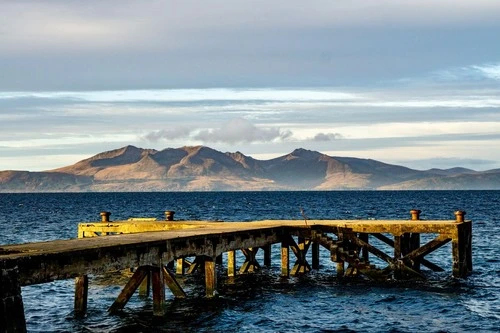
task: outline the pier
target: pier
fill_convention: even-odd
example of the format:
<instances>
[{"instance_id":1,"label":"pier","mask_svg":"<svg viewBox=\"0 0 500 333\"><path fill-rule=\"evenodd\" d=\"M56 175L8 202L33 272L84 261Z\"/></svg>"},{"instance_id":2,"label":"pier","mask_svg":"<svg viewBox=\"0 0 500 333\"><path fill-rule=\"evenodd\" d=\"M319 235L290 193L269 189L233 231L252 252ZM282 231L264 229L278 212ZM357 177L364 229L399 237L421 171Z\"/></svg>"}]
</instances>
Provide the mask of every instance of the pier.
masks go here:
<instances>
[{"instance_id":1,"label":"pier","mask_svg":"<svg viewBox=\"0 0 500 333\"><path fill-rule=\"evenodd\" d=\"M284 278L304 274L320 268L320 262L335 265L338 279L359 278L381 281L396 279L426 279L426 271L443 271L443 268L424 257L451 242L451 275L464 279L472 270L472 222L465 219L465 211L456 211L454 220L420 220L420 210L411 210L409 220L272 220L241 222L175 221L173 212L167 210L164 221L148 218L134 218L124 221L111 221L109 212L101 212L101 221L79 224L77 239L0 246L0 332L24 332L26 328L21 290L22 286L50 282L55 280L75 278L75 316L86 313L89 283L88 275L99 275L112 271L128 269L134 272L109 309L110 314L120 311L135 292L152 293L154 316L165 316L165 289L169 288L175 298L189 297L177 281L178 275L200 272L204 275L206 297L211 298L217 295L217 267L223 266L229 277L256 271L262 266L270 266L273 248L280 247L280 275ZM244 263L237 268L236 254L244 256ZM263 260L258 261L256 254L263 251ZM223 263L223 253L227 260Z\"/></svg>"}]
</instances>

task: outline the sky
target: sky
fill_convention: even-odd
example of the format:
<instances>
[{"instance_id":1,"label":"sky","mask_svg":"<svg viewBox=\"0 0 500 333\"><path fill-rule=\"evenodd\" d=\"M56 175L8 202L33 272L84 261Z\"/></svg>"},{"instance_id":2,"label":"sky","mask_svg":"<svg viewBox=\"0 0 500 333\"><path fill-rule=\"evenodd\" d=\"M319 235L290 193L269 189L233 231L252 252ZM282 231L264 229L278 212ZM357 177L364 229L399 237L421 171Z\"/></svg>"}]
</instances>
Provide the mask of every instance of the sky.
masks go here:
<instances>
[{"instance_id":1,"label":"sky","mask_svg":"<svg viewBox=\"0 0 500 333\"><path fill-rule=\"evenodd\" d=\"M315 150L329 155L368 158L418 169L465 167L477 170L500 169L500 0L395 0L307 1L215 0L211 1L47 0L0 0L0 170L48 170L72 164L101 152L129 145L160 150L195 145L204 145L221 151L240 152L258 159L267 159L287 154L297 148Z\"/></svg>"}]
</instances>

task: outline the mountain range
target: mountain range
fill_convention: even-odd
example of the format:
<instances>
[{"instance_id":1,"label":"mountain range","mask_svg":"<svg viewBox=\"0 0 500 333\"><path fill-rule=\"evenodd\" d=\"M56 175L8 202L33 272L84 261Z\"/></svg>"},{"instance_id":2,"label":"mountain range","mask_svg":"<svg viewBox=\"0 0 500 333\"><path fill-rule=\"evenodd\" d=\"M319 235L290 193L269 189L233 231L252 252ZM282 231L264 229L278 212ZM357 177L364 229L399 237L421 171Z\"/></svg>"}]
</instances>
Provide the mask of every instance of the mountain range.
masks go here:
<instances>
[{"instance_id":1,"label":"mountain range","mask_svg":"<svg viewBox=\"0 0 500 333\"><path fill-rule=\"evenodd\" d=\"M18 171L0 171L0 192L86 192L137 191L253 191L276 190L457 190L500 189L500 169L479 172L464 168L416 170L401 166L388 164L376 160L347 157L333 157L315 151L297 149L286 155L268 160L258 160L238 152L222 152L203 146L168 148L160 151L127 146L122 148L101 153L72 165L52 170L40 172Z\"/></svg>"}]
</instances>

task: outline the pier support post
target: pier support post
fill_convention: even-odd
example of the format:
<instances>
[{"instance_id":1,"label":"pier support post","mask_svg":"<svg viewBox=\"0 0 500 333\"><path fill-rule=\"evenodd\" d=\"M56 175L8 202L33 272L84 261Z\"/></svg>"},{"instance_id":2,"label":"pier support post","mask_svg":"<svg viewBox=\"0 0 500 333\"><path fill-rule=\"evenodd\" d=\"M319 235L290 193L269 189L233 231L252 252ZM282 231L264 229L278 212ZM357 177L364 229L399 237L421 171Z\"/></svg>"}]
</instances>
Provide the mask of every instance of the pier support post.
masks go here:
<instances>
[{"instance_id":1,"label":"pier support post","mask_svg":"<svg viewBox=\"0 0 500 333\"><path fill-rule=\"evenodd\" d=\"M287 241L286 239L281 242L281 276L284 277L289 277L289 246Z\"/></svg>"},{"instance_id":2,"label":"pier support post","mask_svg":"<svg viewBox=\"0 0 500 333\"><path fill-rule=\"evenodd\" d=\"M205 276L206 292L206 296L207 298L211 298L216 296L217 277L216 270L216 266L214 258L208 257L207 257L205 261Z\"/></svg>"},{"instance_id":3,"label":"pier support post","mask_svg":"<svg viewBox=\"0 0 500 333\"><path fill-rule=\"evenodd\" d=\"M162 317L165 313L164 307L165 303L165 289L163 271L163 266L164 265L160 264L159 268L153 269L151 273L152 277L153 301L153 316Z\"/></svg>"},{"instance_id":4,"label":"pier support post","mask_svg":"<svg viewBox=\"0 0 500 333\"><path fill-rule=\"evenodd\" d=\"M402 240L403 236L401 235L394 235L394 262L397 262L396 263L401 260L402 256L402 250L403 242ZM401 279L402 277L402 273L400 269L400 265L395 265L394 268L394 278L397 279Z\"/></svg>"},{"instance_id":5,"label":"pier support post","mask_svg":"<svg viewBox=\"0 0 500 333\"><path fill-rule=\"evenodd\" d=\"M26 322L25 320L23 303L21 293L21 287L18 279L19 275L17 267L9 268L0 267L0 333L21 332L26 332Z\"/></svg>"},{"instance_id":6,"label":"pier support post","mask_svg":"<svg viewBox=\"0 0 500 333\"><path fill-rule=\"evenodd\" d=\"M227 252L227 265L228 277L234 277L236 273L236 251L232 250Z\"/></svg>"},{"instance_id":7,"label":"pier support post","mask_svg":"<svg viewBox=\"0 0 500 333\"><path fill-rule=\"evenodd\" d=\"M315 242L311 244L312 248L311 247L312 254L312 269L319 269L319 261L320 263L319 256L319 244Z\"/></svg>"},{"instance_id":8,"label":"pier support post","mask_svg":"<svg viewBox=\"0 0 500 333\"><path fill-rule=\"evenodd\" d=\"M472 229L471 222L465 222L464 217L466 213L465 211L457 211L455 214L457 223L462 223L461 225L457 225L452 237L453 274L453 276L462 278L467 276L470 271L472 271L472 252L471 248L472 242Z\"/></svg>"},{"instance_id":9,"label":"pier support post","mask_svg":"<svg viewBox=\"0 0 500 333\"><path fill-rule=\"evenodd\" d=\"M310 245L311 245L311 240L303 237L298 237L298 244L294 241L292 237L290 237L289 242L291 248L295 255L297 259L290 273L290 274L294 276L306 273L312 269L306 259L306 255Z\"/></svg>"},{"instance_id":10,"label":"pier support post","mask_svg":"<svg viewBox=\"0 0 500 333\"><path fill-rule=\"evenodd\" d=\"M258 247L255 248L241 249L242 252L245 256L245 261L241 267L239 271L240 274L246 274L244 273L254 272L260 269L260 266L256 259L256 255L259 249Z\"/></svg>"},{"instance_id":11,"label":"pier support post","mask_svg":"<svg viewBox=\"0 0 500 333\"><path fill-rule=\"evenodd\" d=\"M271 267L271 246L270 244L262 247L264 254L264 266L269 267Z\"/></svg>"},{"instance_id":12,"label":"pier support post","mask_svg":"<svg viewBox=\"0 0 500 333\"><path fill-rule=\"evenodd\" d=\"M88 276L86 275L75 278L75 288L74 311L75 315L80 317L85 315L87 309L88 291Z\"/></svg>"},{"instance_id":13,"label":"pier support post","mask_svg":"<svg viewBox=\"0 0 500 333\"><path fill-rule=\"evenodd\" d=\"M408 240L408 251L403 255L406 255L411 252L418 249L420 246L420 234L418 233L412 233L408 235L409 239ZM410 212L412 221L416 221L420 220L420 218L421 210L416 209L412 209ZM420 271L420 263L421 262L417 261L411 265L411 268L417 271Z\"/></svg>"},{"instance_id":14,"label":"pier support post","mask_svg":"<svg viewBox=\"0 0 500 333\"><path fill-rule=\"evenodd\" d=\"M369 261L369 252L367 248L368 247L362 247L360 253L361 251L361 255L360 258L366 263L370 262ZM369 242L369 234L367 233L359 233L358 238L359 236L359 239L368 244Z\"/></svg>"}]
</instances>

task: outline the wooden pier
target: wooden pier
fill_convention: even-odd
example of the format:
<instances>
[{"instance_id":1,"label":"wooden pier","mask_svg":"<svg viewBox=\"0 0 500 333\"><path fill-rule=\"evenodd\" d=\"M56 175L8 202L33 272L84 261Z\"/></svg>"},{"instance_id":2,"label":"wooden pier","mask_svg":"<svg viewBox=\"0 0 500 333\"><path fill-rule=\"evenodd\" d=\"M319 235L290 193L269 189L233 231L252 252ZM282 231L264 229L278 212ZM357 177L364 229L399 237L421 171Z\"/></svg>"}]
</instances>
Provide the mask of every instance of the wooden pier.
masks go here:
<instances>
[{"instance_id":1,"label":"wooden pier","mask_svg":"<svg viewBox=\"0 0 500 333\"><path fill-rule=\"evenodd\" d=\"M176 298L188 297L177 280L177 275L201 271L205 277L206 297L215 297L217 289L217 266L222 265L222 254L226 252L228 277L257 271L262 265L271 266L271 245L279 244L281 257L280 264L280 273L283 278L307 273L320 267L320 260L327 259L336 269L338 278L357 277L381 281L396 279L425 279L426 269L443 272L443 268L424 257L451 241L452 276L464 279L472 270L472 223L464 219L465 211L455 212L456 220L419 220L420 211L412 209L410 220L274 220L243 222L173 221L173 212L167 212L164 222L149 218L135 218L124 221L110 221L110 213L102 212L100 222L79 224L78 239L0 246L0 332L22 332L26 329L21 291L22 286L44 283L62 279L75 278L75 316L86 312L89 283L88 274L98 275L115 270L132 269L134 273L109 309L111 313L121 310L137 289L145 293L152 291L154 316L164 316L165 288L169 288ZM245 259L240 268L236 267L236 252L241 252ZM326 248L327 258L320 258L320 247ZM256 254L263 250L263 262L259 264ZM421 242L421 235L429 234L427 242Z\"/></svg>"}]
</instances>

